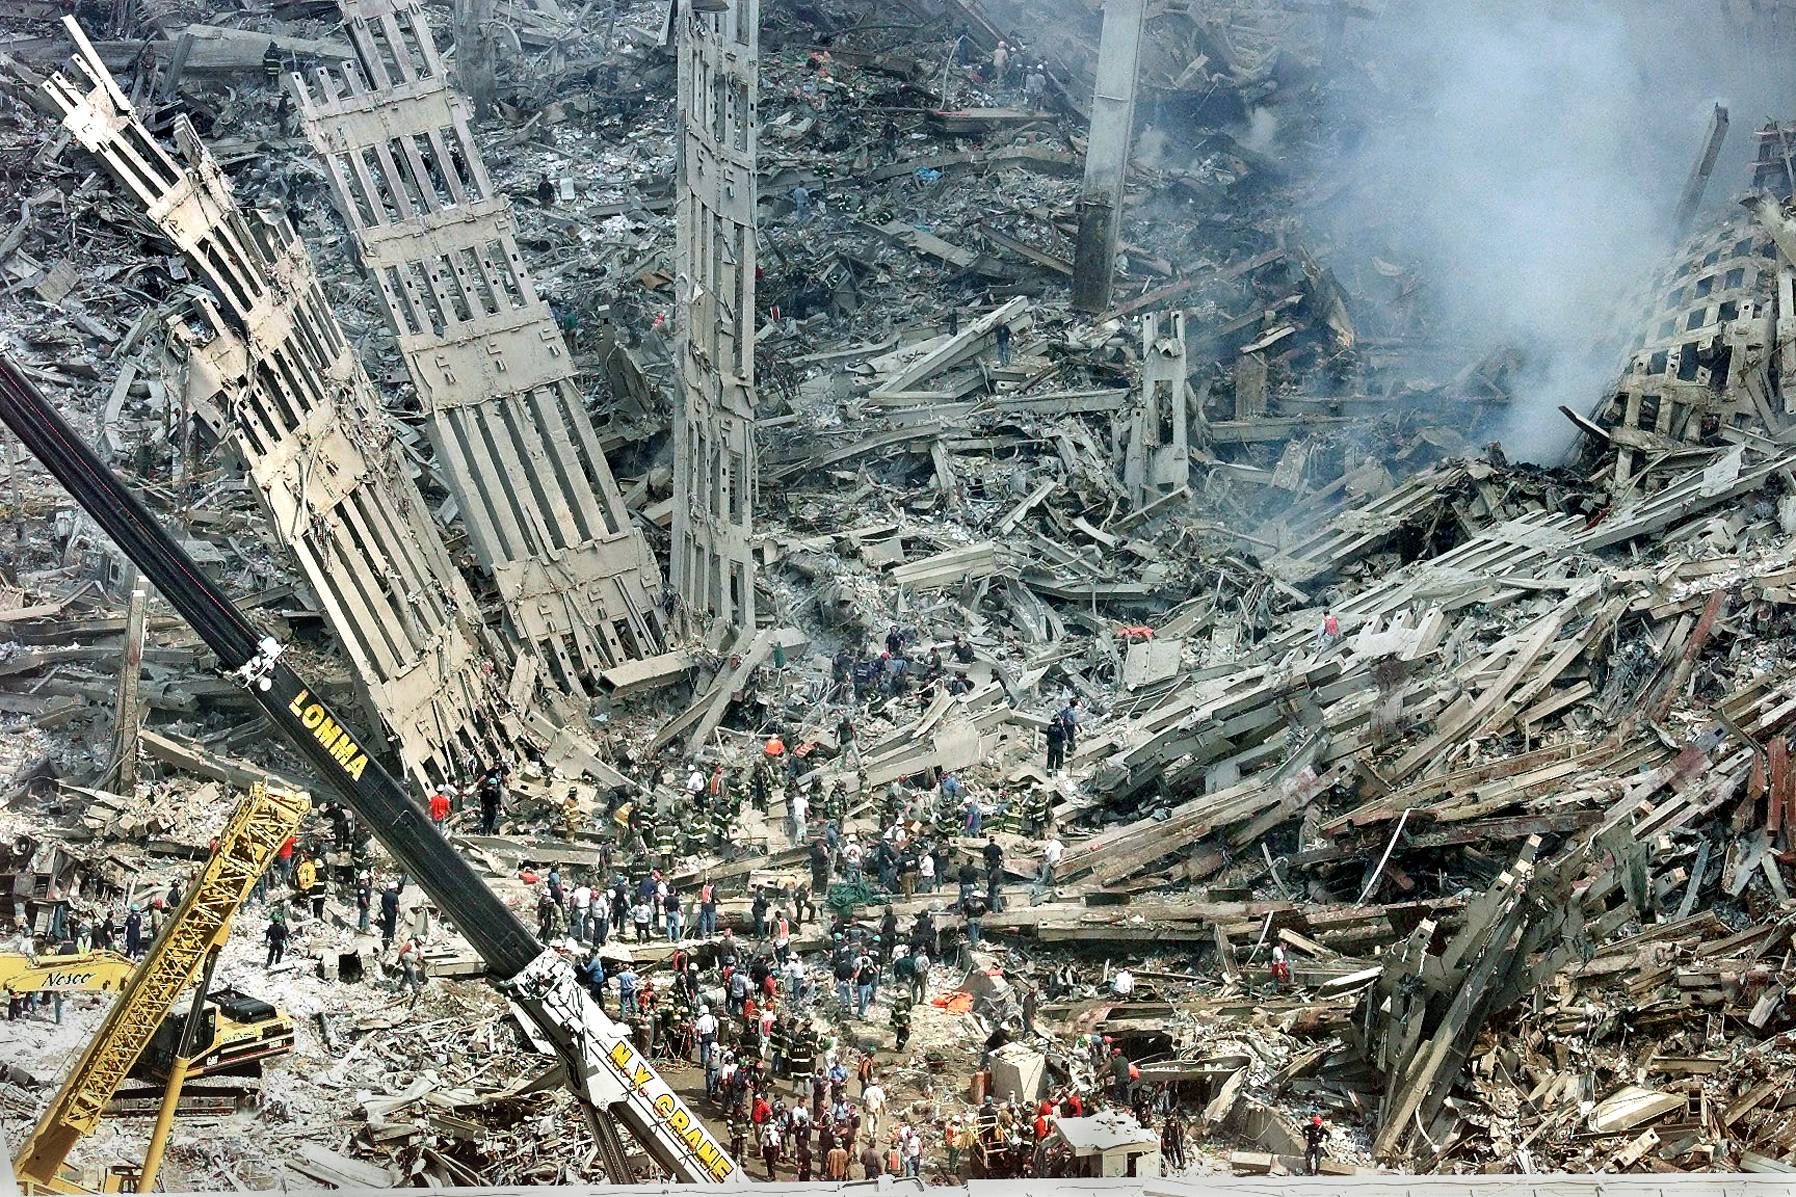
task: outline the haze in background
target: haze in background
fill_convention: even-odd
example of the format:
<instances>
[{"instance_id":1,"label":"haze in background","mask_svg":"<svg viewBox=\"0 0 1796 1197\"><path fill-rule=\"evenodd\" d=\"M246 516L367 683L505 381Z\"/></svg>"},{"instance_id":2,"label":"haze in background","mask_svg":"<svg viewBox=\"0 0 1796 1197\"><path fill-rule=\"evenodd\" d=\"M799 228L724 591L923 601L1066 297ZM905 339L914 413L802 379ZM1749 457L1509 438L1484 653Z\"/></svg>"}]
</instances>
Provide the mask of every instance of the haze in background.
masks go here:
<instances>
[{"instance_id":1,"label":"haze in background","mask_svg":"<svg viewBox=\"0 0 1796 1197\"><path fill-rule=\"evenodd\" d=\"M1346 50L1323 68L1336 74L1324 123L1346 129L1328 179L1306 219L1322 234L1324 253L1346 282L1364 331L1376 336L1396 285L1371 267L1374 257L1416 272L1430 341L1450 343L1467 364L1508 345L1525 355L1516 406L1500 436L1511 458L1556 463L1572 443L1573 429L1556 408L1592 409L1621 366L1621 340L1641 317L1639 285L1672 256L1670 218L1717 101L1730 106L1732 125L1698 227L1747 188L1755 131L1771 115L1796 119L1796 8L1776 30L1749 36L1714 3L1685 0L1393 0L1379 18L1350 20Z\"/></svg>"}]
</instances>

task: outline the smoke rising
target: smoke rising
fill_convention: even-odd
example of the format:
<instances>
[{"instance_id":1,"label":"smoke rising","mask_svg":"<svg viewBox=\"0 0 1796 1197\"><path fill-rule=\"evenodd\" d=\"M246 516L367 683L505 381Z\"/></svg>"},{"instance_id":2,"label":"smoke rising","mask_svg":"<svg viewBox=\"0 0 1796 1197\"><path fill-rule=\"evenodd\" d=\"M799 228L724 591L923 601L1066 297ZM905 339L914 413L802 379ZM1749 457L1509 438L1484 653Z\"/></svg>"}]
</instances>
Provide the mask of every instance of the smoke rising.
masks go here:
<instances>
[{"instance_id":1,"label":"smoke rising","mask_svg":"<svg viewBox=\"0 0 1796 1197\"><path fill-rule=\"evenodd\" d=\"M1331 84L1327 120L1341 133L1327 188L1306 216L1323 238L1325 253L1360 301L1355 313L1376 337L1381 318L1397 336L1407 333L1406 311L1417 311L1425 340L1451 345L1464 363L1505 348L1520 352L1517 403L1499 434L1510 457L1557 461L1574 436L1558 405L1587 412L1617 376L1623 337L1641 317L1638 286L1672 256L1671 216L1716 102L1729 104L1734 122L1698 225L1745 188L1754 130L1768 116L1796 117L1796 72L1787 68L1791 38L1745 37L1716 4L1671 0L1393 0L1379 17L1352 23ZM1395 305L1404 290L1414 297L1413 309ZM1393 278L1392 264L1408 269L1413 279Z\"/></svg>"}]
</instances>

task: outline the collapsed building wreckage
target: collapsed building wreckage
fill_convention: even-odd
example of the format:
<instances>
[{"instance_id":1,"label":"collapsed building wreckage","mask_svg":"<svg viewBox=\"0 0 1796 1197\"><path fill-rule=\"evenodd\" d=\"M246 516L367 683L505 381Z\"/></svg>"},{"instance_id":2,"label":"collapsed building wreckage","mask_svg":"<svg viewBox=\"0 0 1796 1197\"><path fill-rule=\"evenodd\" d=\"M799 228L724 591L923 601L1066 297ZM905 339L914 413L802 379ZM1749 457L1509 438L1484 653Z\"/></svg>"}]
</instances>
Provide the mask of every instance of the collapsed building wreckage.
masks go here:
<instances>
[{"instance_id":1,"label":"collapsed building wreckage","mask_svg":"<svg viewBox=\"0 0 1796 1197\"><path fill-rule=\"evenodd\" d=\"M1248 146L1234 119L1271 94L1318 88L1336 19L1253 4L1152 8L1139 62L1142 106L1190 118L1193 158L1128 168L1112 295L1087 317L1071 305L1092 195L1078 177L1104 30L1096 8L1031 36L1030 5L916 0L905 9L940 45L868 31L859 4L679 19L648 5L608 31L579 28L549 0L506 6L524 56L499 55L494 122L470 122L416 2L344 0L341 10L235 31L159 17L152 51L93 43L88 88L40 78L69 48L34 26L13 41L9 187L22 213L0 256L21 291L5 315L25 371L86 422L215 569L235 572L280 633L362 697L418 785L459 777L497 752L519 762L501 834L456 837L507 901L529 904L531 870L591 868L614 839L605 792L680 820L690 800L648 769L651 753L737 769L772 730L803 751L807 785L855 785L848 825L877 832L881 791L951 771L994 814L1013 883L1038 874L1043 801L1069 847L1049 883L985 916L968 1014L922 1013L913 1051L880 1057L921 1121L949 1117L984 1036L1023 988L1045 993L1025 1042L1060 1079L1090 1080L1072 1035L1107 1034L1202 1117L1204 1156L1242 1172L1295 1168L1298 1111L1339 1123L1334 1167L1683 1169L1796 1167L1779 1074L1789 1066L1787 853L1796 818L1788 749L1796 692L1784 678L1796 514L1786 442L1792 279L1788 127L1764 129L1751 206L1699 230L1667 270L1614 390L1580 413L1576 468L1518 467L1471 447L1517 401L1500 357L1417 379L1315 251L1273 217L1297 167ZM172 620L148 619L146 725L124 745L157 761L156 775L127 793L79 755L112 735L111 671L122 641L115 568L42 479L17 461L3 708L20 721L21 784L8 807L16 919L40 931L155 891L205 846L221 788L293 772ZM442 985L429 1000L467 1044L449 1052L395 1013L356 1011L341 986L383 970L351 907L355 850L326 854L340 884L302 935L323 976L282 973L316 1078L263 1078L263 1107L292 1111L293 1138L221 1158L202 1124L180 1132L170 1159L195 1181L294 1174L337 1183L575 1179L593 1168L590 1142L525 1063L478 992ZM743 925L748 885L803 869L804 847L748 809L725 845L690 836L668 874L725 884L724 918ZM974 654L922 692L858 698L830 674L830 650L876 643L895 624L917 660L958 632ZM1063 772L1041 767L1042 729L1069 693L1088 712ZM21 1117L42 1099L47 1055L23 1050L0 1096ZM451 927L428 947L437 977L479 971ZM1097 982L1094 946L1138 978L1126 999ZM677 141L644 138L664 97L676 95ZM229 178L266 145L258 205ZM1271 948L1290 953L1289 986L1262 979ZM998 41L1019 49L1012 80L991 75ZM193 425L239 464L189 453ZM290 91L259 82L270 43ZM188 261L135 232L146 215Z\"/></svg>"}]
</instances>

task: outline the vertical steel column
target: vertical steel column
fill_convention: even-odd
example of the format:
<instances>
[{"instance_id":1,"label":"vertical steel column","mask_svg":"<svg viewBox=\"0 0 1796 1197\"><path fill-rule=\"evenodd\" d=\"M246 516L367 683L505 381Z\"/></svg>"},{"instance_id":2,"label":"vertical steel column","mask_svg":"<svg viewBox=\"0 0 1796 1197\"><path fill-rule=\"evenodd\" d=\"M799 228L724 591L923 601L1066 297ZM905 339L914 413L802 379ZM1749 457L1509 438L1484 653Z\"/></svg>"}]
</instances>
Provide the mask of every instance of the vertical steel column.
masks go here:
<instances>
[{"instance_id":1,"label":"vertical steel column","mask_svg":"<svg viewBox=\"0 0 1796 1197\"><path fill-rule=\"evenodd\" d=\"M1132 504L1139 509L1188 484L1190 464L1186 395L1187 378L1183 312L1151 313L1142 318L1143 352L1142 390L1131 425L1129 442L1125 456L1124 479Z\"/></svg>"},{"instance_id":2,"label":"vertical steel column","mask_svg":"<svg viewBox=\"0 0 1796 1197\"><path fill-rule=\"evenodd\" d=\"M1130 150L1146 0L1106 0L1088 142L1085 174L1081 196L1072 295L1074 309L1097 313L1109 307L1126 172Z\"/></svg>"},{"instance_id":3,"label":"vertical steel column","mask_svg":"<svg viewBox=\"0 0 1796 1197\"><path fill-rule=\"evenodd\" d=\"M681 0L675 30L679 89L675 349L679 380L674 421L674 488L671 581L690 614L752 629L755 619L752 513L756 493L755 392L754 372L758 94L757 71L759 0L727 0L726 11L695 13Z\"/></svg>"}]
</instances>

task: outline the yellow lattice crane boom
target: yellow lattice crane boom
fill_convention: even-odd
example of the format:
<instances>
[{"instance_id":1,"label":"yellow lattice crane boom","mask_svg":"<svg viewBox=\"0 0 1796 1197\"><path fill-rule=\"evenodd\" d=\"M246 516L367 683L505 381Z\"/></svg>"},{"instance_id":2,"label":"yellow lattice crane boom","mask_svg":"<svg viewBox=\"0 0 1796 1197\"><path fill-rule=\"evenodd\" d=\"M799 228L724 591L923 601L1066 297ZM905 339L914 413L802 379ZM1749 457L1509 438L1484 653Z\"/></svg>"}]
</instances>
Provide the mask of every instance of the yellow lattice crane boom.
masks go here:
<instances>
[{"instance_id":1,"label":"yellow lattice crane boom","mask_svg":"<svg viewBox=\"0 0 1796 1197\"><path fill-rule=\"evenodd\" d=\"M281 845L296 829L309 804L304 796L271 792L257 783L238 806L203 871L128 982L14 1162L15 1175L26 1192L78 1193L89 1191L62 1171L73 1145L96 1128L102 1114L177 999L225 941L233 917Z\"/></svg>"}]
</instances>

